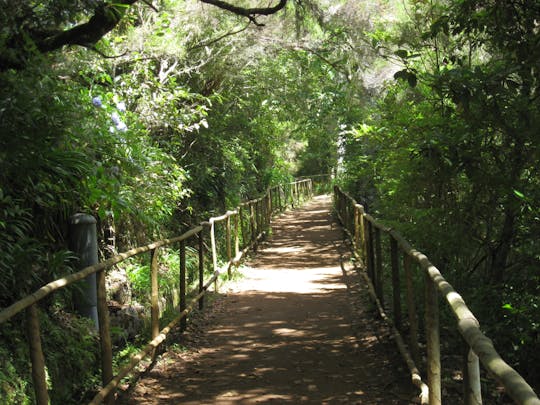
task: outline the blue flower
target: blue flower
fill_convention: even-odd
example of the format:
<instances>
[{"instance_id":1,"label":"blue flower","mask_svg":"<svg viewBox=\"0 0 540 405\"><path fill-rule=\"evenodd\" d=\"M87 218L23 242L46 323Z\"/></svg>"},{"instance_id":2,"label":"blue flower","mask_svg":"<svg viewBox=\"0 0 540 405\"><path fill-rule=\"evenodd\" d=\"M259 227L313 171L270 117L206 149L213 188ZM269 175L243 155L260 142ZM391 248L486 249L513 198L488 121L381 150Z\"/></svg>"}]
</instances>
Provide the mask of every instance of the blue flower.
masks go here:
<instances>
[{"instance_id":1,"label":"blue flower","mask_svg":"<svg viewBox=\"0 0 540 405\"><path fill-rule=\"evenodd\" d=\"M121 121L119 116L118 113L114 112L111 115L112 122L117 126L118 126Z\"/></svg>"},{"instance_id":2,"label":"blue flower","mask_svg":"<svg viewBox=\"0 0 540 405\"><path fill-rule=\"evenodd\" d=\"M116 129L119 131L124 132L128 129L125 123L121 121L120 120L118 124L116 124Z\"/></svg>"},{"instance_id":3,"label":"blue flower","mask_svg":"<svg viewBox=\"0 0 540 405\"><path fill-rule=\"evenodd\" d=\"M117 110L121 112L125 112L126 110L126 106L124 102L119 102L116 104Z\"/></svg>"},{"instance_id":4,"label":"blue flower","mask_svg":"<svg viewBox=\"0 0 540 405\"><path fill-rule=\"evenodd\" d=\"M100 96L97 96L92 98L92 103L95 107L100 108L102 107L102 101Z\"/></svg>"}]
</instances>

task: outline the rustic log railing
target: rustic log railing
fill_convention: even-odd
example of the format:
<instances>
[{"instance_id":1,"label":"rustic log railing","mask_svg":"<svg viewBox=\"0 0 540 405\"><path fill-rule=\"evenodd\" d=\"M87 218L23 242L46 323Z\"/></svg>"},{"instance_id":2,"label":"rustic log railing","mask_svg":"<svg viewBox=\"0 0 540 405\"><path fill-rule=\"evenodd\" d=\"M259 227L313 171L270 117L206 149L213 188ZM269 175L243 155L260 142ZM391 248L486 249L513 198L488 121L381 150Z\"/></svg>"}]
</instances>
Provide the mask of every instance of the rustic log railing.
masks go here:
<instances>
[{"instance_id":1,"label":"rustic log railing","mask_svg":"<svg viewBox=\"0 0 540 405\"><path fill-rule=\"evenodd\" d=\"M297 177L297 180L310 179L312 182L312 188L316 194L332 194L333 189L332 187L334 176L333 174L317 174L315 175L303 176Z\"/></svg>"},{"instance_id":2,"label":"rustic log railing","mask_svg":"<svg viewBox=\"0 0 540 405\"><path fill-rule=\"evenodd\" d=\"M439 309L439 294L445 299L451 312L457 320L457 329L466 343L463 371L464 393L463 403L469 405L482 403L479 361L484 366L485 370L503 386L506 392L517 404L530 405L539 405L540 401L530 385L500 357L490 340L480 330L479 323L462 298L444 278L440 272L425 255L415 249L397 232L380 224L372 217L364 212L364 208L351 197L336 186L334 190L334 202L336 211L344 230L352 242L355 257L361 262L366 271L360 273L365 277L372 295L382 316L391 328L394 339L409 369L413 383L421 390L421 404L438 405L442 402ZM425 296L423 306L425 311L424 322L426 345L426 357L427 383L423 382L419 371L420 359L419 331L416 298L413 289L413 264L423 272ZM390 306L385 303L383 284L383 268L390 268L391 274L387 278L391 280L392 302ZM407 309L408 331L408 346L402 336L406 331L403 325L402 306ZM381 234L386 234L389 239L389 254L383 254ZM402 303L400 279L404 275L406 296L404 305ZM400 271L400 254L403 258L403 275ZM386 314L387 307L392 316Z\"/></svg>"},{"instance_id":3,"label":"rustic log railing","mask_svg":"<svg viewBox=\"0 0 540 405\"><path fill-rule=\"evenodd\" d=\"M312 197L312 183L310 178L270 188L263 197L242 203L238 208L218 217L214 217L177 237L162 240L121 253L103 262L88 267L47 284L29 295L0 311L0 325L26 309L28 339L36 404L47 405L49 400L46 378L46 367L42 349L39 319L39 301L56 291L66 287L95 273L97 288L99 331L101 354L102 388L89 404L110 403L114 401L114 392L122 379L128 375L140 361L149 355L153 356L157 348L166 338L171 329L180 323L181 328L185 328L187 316L197 303L200 310L204 304L204 295L213 282L217 288L218 275L225 271L231 276L231 268L239 263L246 252L256 247L269 228L272 215L289 207L299 205L304 199ZM117 374L113 376L113 360L105 276L106 270L127 259L148 252L151 258L151 326L152 340L121 369ZM158 283L159 249L163 247L179 244L180 259L179 300L179 313L165 328L159 330L159 309L158 305L159 289ZM195 295L187 306L186 299L186 242L196 238L195 244L198 248L198 289L190 295ZM205 261L209 255L212 262L212 275L208 280L204 280ZM216 238L216 226L225 224L225 238ZM205 252L204 234L209 234L211 251ZM220 242L225 244L225 255L220 255L218 250Z\"/></svg>"}]
</instances>

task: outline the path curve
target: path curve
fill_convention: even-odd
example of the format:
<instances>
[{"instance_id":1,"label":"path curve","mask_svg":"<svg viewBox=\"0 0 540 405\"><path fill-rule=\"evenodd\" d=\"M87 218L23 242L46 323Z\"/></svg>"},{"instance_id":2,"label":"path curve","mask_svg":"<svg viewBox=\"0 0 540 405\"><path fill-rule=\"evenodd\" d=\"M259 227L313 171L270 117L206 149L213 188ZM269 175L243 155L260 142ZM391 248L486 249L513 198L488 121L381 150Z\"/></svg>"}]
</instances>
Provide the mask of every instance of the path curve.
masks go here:
<instances>
[{"instance_id":1,"label":"path curve","mask_svg":"<svg viewBox=\"0 0 540 405\"><path fill-rule=\"evenodd\" d=\"M203 318L195 321L180 338L180 344L187 347L187 351L169 350L120 402L124 403L165 404L244 404L265 403L288 404L306 403L321 404L410 404L415 394L407 380L407 375L381 322L375 320L373 308L350 266L340 265L340 253L345 253L342 244L342 232L332 219L330 196L319 196L299 209L285 213L274 221L271 240L261 246L257 255L249 261L243 271L245 277L233 285Z\"/></svg>"}]
</instances>

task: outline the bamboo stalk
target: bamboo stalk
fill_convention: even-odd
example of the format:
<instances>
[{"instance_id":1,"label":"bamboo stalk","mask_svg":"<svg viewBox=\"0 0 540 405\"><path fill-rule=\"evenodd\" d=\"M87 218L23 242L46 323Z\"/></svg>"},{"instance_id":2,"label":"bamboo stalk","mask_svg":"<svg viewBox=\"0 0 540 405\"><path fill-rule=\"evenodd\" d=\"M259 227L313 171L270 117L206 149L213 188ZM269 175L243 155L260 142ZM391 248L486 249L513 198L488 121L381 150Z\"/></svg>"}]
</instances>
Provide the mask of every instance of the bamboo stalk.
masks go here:
<instances>
[{"instance_id":1,"label":"bamboo stalk","mask_svg":"<svg viewBox=\"0 0 540 405\"><path fill-rule=\"evenodd\" d=\"M36 303L27 308L26 312L27 318L27 328L30 356L32 367L32 378L35 394L36 405L48 405L49 399L47 387L44 356L42 350L38 309Z\"/></svg>"}]
</instances>

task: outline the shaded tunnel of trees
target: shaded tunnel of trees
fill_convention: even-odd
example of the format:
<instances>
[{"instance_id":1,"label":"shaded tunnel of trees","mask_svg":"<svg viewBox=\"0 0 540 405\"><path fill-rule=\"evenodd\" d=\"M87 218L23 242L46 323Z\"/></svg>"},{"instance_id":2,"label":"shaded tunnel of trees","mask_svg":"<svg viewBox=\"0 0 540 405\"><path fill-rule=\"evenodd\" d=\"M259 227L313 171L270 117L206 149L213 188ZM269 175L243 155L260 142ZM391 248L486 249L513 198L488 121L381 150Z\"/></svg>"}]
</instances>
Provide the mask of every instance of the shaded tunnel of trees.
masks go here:
<instances>
[{"instance_id":1,"label":"shaded tunnel of trees","mask_svg":"<svg viewBox=\"0 0 540 405\"><path fill-rule=\"evenodd\" d=\"M80 211L97 218L101 259L158 238L174 235L245 200L261 195L268 187L306 175L328 174L370 212L427 254L470 305L501 354L538 390L540 353L540 172L540 2L536 0L421 0L360 2L352 0L246 0L230 2L217 0L21 1L6 0L0 12L0 299L1 309L50 281L75 271L77 262L67 245L69 216ZM97 354L88 323L74 314L72 295L65 293L43 302L44 349L61 354L47 359L52 403L80 403L95 393ZM0 397L11 403L33 403L24 332L9 323L0 325ZM129 302L145 302L149 280L146 261L139 261L117 270L130 283ZM135 341L123 342L128 352Z\"/></svg>"}]
</instances>

